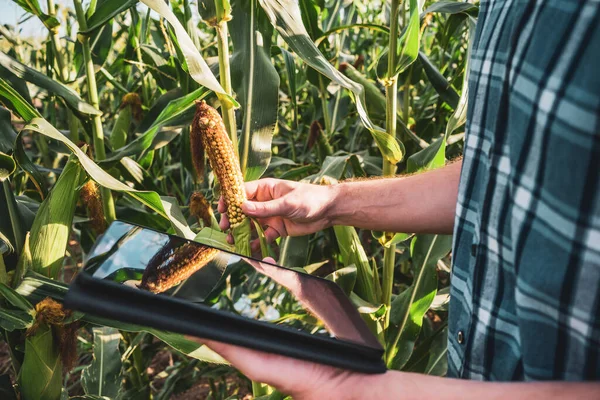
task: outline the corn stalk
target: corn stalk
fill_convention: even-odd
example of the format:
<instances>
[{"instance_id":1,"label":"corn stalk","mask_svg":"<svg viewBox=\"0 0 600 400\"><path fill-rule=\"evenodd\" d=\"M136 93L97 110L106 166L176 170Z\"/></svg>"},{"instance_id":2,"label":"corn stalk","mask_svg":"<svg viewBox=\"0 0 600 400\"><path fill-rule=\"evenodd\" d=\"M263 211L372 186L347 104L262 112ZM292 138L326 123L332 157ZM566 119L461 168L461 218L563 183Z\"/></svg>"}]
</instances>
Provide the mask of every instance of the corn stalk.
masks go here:
<instances>
[{"instance_id":1,"label":"corn stalk","mask_svg":"<svg viewBox=\"0 0 600 400\"><path fill-rule=\"evenodd\" d=\"M53 48L54 54L59 72L61 81L66 84L68 83L70 75L70 70L64 56L64 50L60 41L59 29L58 28L50 30L50 35ZM78 130L79 122L74 113L69 109L67 110L67 114L69 125L70 137L76 144L79 140ZM54 0L47 0L48 15L55 17L56 15L56 8Z\"/></svg>"},{"instance_id":2,"label":"corn stalk","mask_svg":"<svg viewBox=\"0 0 600 400\"><path fill-rule=\"evenodd\" d=\"M215 0L217 24L216 26L218 55L219 63L219 76L220 82L226 94L232 96L233 92L231 79L229 47L228 30L227 21L231 20L231 7L228 0ZM239 154L237 132L235 117L234 106L231 102L222 102L222 116L225 126L234 148L236 156L239 158Z\"/></svg>"},{"instance_id":3,"label":"corn stalk","mask_svg":"<svg viewBox=\"0 0 600 400\"><path fill-rule=\"evenodd\" d=\"M92 58L89 40L88 36L79 35L79 40L81 41L86 73L86 77L88 100L91 105L99 110L99 100L96 80L94 66ZM104 136L101 115L96 115L92 117L92 124L94 151L96 161L103 161L106 157L104 142ZM104 214L108 224L116 219L116 213L113 198L110 189L102 186L101 191ZM79 26L79 30L87 30L87 25L86 14L85 14L81 0L73 0Z\"/></svg>"},{"instance_id":4,"label":"corn stalk","mask_svg":"<svg viewBox=\"0 0 600 400\"><path fill-rule=\"evenodd\" d=\"M400 4L400 0L391 0L390 29L389 40L388 44L389 48L387 70L388 76L385 82L386 96L386 130L388 135L395 139L397 132L397 83L398 75L395 73L397 60L398 18ZM382 284L382 303L386 305L387 309L384 327L389 326L389 312L393 287L396 245L392 244L384 248L384 258ZM383 176L393 176L396 172L396 166L384 157L383 164ZM385 232L385 236L393 237L394 233Z\"/></svg>"}]
</instances>

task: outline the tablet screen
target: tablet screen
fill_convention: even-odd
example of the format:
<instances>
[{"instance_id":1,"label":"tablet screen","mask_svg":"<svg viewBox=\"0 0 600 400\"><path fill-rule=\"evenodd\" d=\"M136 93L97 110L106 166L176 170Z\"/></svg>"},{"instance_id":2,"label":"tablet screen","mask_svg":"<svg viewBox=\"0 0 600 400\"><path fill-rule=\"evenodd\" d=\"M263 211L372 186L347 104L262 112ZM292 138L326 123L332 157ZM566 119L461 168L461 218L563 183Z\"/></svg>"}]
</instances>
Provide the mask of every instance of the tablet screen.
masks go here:
<instances>
[{"instance_id":1,"label":"tablet screen","mask_svg":"<svg viewBox=\"0 0 600 400\"><path fill-rule=\"evenodd\" d=\"M274 324L320 336L329 337L358 344L380 350L381 346L347 296L334 282L314 277L304 273L245 257L198 243L137 226L117 221L112 224L90 251L83 271L98 279L108 280L160 296L171 296L183 300L196 303L265 323Z\"/></svg>"}]
</instances>

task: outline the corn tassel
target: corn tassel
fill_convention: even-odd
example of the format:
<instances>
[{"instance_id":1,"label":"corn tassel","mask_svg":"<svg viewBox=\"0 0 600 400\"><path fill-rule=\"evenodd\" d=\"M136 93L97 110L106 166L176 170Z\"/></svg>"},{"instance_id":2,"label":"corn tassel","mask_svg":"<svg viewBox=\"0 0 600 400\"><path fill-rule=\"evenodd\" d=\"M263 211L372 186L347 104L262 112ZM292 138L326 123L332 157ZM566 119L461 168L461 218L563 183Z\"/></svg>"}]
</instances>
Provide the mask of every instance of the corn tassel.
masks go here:
<instances>
[{"instance_id":1,"label":"corn tassel","mask_svg":"<svg viewBox=\"0 0 600 400\"><path fill-rule=\"evenodd\" d=\"M225 203L230 224L236 247L236 252L246 256L251 256L250 242L251 232L250 220L243 213L241 207L246 198L243 175L232 143L229 138L221 117L218 112L204 101L197 102L197 108L190 132L190 143L192 151L194 166L199 177L203 177L204 167L204 156L206 152L211 167L221 186L221 194Z\"/></svg>"}]
</instances>

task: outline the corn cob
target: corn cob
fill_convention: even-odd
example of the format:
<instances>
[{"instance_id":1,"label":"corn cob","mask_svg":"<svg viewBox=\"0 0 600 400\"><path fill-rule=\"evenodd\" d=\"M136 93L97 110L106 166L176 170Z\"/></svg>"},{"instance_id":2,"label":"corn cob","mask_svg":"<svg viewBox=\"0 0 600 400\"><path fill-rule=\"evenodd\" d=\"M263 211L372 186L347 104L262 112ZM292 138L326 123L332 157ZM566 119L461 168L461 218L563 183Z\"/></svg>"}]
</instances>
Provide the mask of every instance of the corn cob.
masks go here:
<instances>
[{"instance_id":1,"label":"corn cob","mask_svg":"<svg viewBox=\"0 0 600 400\"><path fill-rule=\"evenodd\" d=\"M190 210L190 214L199 220L203 222L204 227L211 227L213 224L213 220L214 216L212 208L207 200L201 192L193 192L190 198L190 202L189 206Z\"/></svg>"},{"instance_id":2,"label":"corn cob","mask_svg":"<svg viewBox=\"0 0 600 400\"><path fill-rule=\"evenodd\" d=\"M64 371L70 371L77 360L77 333L79 326L78 321L65 323L72 315L72 311L64 308L62 304L57 302L48 296L35 305L35 318L33 324L27 329L26 334L27 337L35 336L38 332L50 328L55 342L58 346L58 350Z\"/></svg>"},{"instance_id":3,"label":"corn cob","mask_svg":"<svg viewBox=\"0 0 600 400\"><path fill-rule=\"evenodd\" d=\"M87 209L88 215L91 221L92 227L97 234L103 233L106 229L106 222L99 190L97 184L91 179L82 186L80 193L80 197L84 205Z\"/></svg>"},{"instance_id":4,"label":"corn cob","mask_svg":"<svg viewBox=\"0 0 600 400\"><path fill-rule=\"evenodd\" d=\"M137 93L129 93L123 96L118 116L110 136L110 143L113 150L119 149L126 144L132 118L138 122L141 118L142 111L141 106L142 105L140 97Z\"/></svg>"},{"instance_id":5,"label":"corn cob","mask_svg":"<svg viewBox=\"0 0 600 400\"><path fill-rule=\"evenodd\" d=\"M333 149L330 144L328 139L325 135L318 121L313 121L310 127L310 132L309 139L307 144L308 148L312 148L316 142L317 144L317 149L319 160L323 163L326 157L333 155Z\"/></svg>"},{"instance_id":6,"label":"corn cob","mask_svg":"<svg viewBox=\"0 0 600 400\"><path fill-rule=\"evenodd\" d=\"M217 256L219 250L194 243L187 242L182 245L176 246L173 242L169 242L156 254L152 258L149 262L143 274L139 288L147 290L154 293L161 293L180 283L205 266Z\"/></svg>"},{"instance_id":7,"label":"corn cob","mask_svg":"<svg viewBox=\"0 0 600 400\"><path fill-rule=\"evenodd\" d=\"M196 112L190 133L190 142L193 154L193 160L196 171L199 176L203 176L204 160L204 151L208 156L210 166L217 177L221 186L221 194L226 204L229 221L232 229L243 223L247 217L242 213L241 205L246 199L243 176L231 141L228 136L222 120L218 112L204 101L199 101L197 105Z\"/></svg>"}]
</instances>

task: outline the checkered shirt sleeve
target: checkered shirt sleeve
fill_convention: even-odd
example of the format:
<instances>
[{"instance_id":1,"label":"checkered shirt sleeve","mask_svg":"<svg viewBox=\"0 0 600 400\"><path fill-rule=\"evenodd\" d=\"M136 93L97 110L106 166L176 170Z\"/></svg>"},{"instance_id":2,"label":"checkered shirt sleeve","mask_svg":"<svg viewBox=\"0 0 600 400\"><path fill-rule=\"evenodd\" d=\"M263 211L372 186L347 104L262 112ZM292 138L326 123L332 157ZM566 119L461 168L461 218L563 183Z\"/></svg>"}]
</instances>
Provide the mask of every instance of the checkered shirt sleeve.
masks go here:
<instances>
[{"instance_id":1,"label":"checkered shirt sleeve","mask_svg":"<svg viewBox=\"0 0 600 400\"><path fill-rule=\"evenodd\" d=\"M449 376L486 380L600 380L600 0L483 0L470 59L469 107L455 227L448 349Z\"/></svg>"}]
</instances>

